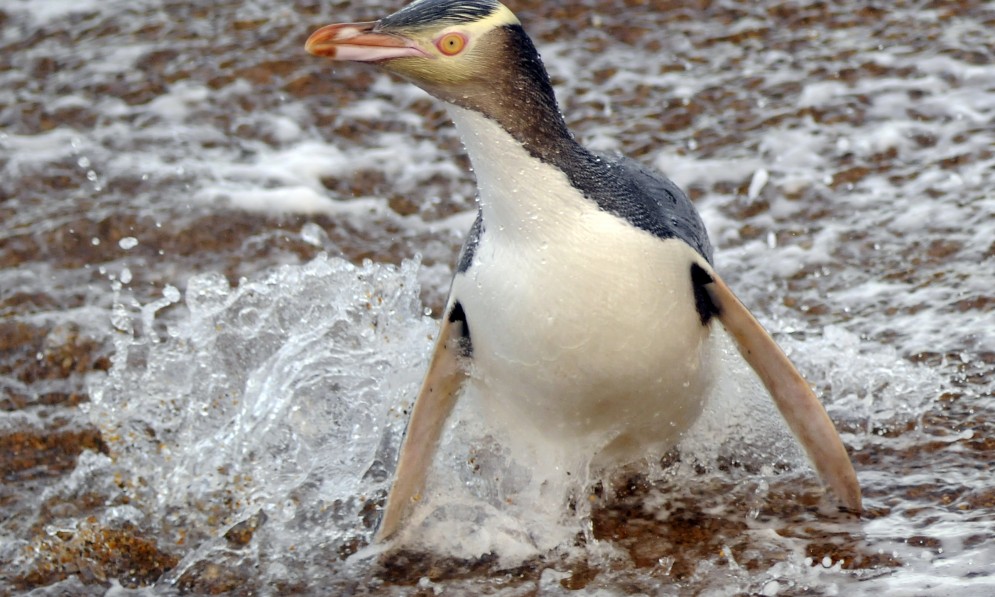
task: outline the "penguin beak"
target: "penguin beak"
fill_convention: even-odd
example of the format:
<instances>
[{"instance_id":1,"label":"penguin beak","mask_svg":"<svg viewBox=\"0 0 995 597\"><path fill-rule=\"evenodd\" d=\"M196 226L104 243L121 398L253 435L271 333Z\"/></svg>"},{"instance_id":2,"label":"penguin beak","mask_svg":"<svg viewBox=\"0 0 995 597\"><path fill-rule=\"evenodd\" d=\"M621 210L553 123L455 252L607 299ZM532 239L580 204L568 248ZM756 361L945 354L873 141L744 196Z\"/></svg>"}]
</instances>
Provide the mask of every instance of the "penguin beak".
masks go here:
<instances>
[{"instance_id":1,"label":"penguin beak","mask_svg":"<svg viewBox=\"0 0 995 597\"><path fill-rule=\"evenodd\" d=\"M312 55L330 58L335 60L365 62L379 62L396 58L409 57L429 57L426 53L420 49L414 41L403 36L376 31L377 22L362 22L326 25L311 34L305 44L305 50Z\"/></svg>"}]
</instances>

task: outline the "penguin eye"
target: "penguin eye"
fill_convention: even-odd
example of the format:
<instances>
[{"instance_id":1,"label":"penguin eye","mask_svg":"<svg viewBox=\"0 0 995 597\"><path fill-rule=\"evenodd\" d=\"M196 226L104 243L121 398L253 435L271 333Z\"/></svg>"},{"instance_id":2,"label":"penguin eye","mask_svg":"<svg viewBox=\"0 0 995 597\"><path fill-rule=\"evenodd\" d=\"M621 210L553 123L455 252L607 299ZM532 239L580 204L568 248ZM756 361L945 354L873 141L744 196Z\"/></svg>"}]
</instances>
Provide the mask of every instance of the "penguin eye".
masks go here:
<instances>
[{"instance_id":1,"label":"penguin eye","mask_svg":"<svg viewBox=\"0 0 995 597\"><path fill-rule=\"evenodd\" d=\"M467 40L465 36L459 33L451 32L440 37L436 42L436 46L444 55L451 56L458 54L465 48Z\"/></svg>"}]
</instances>

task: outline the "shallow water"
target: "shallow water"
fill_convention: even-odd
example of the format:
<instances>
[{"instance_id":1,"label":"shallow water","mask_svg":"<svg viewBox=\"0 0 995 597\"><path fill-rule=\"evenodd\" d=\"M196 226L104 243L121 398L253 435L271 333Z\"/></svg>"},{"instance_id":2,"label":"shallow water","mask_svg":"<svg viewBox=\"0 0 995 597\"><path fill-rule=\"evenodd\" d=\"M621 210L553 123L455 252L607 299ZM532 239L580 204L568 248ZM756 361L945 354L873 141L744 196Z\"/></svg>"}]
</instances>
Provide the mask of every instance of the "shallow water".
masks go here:
<instances>
[{"instance_id":1,"label":"shallow water","mask_svg":"<svg viewBox=\"0 0 995 597\"><path fill-rule=\"evenodd\" d=\"M510 3L536 40L555 82L564 113L579 138L598 150L620 150L664 170L696 199L716 246L717 267L816 387L854 457L868 510L860 521L835 510L755 381L733 353L704 419L664 463L587 488L572 513L542 497L471 409L463 409L445 436L428 497L400 551L378 557L368 549L406 415L431 348L434 323L464 231L472 220L474 181L443 109L421 92L361 66L329 64L303 54L303 40L317 25L382 16L397 7L387 1L325 3L13 0L0 8L0 343L0 591L45 594L211 593L562 594L990 594L995 592L995 500L990 471L995 448L995 64L995 8L984 2L818 3L584 1Z\"/></svg>"}]
</instances>

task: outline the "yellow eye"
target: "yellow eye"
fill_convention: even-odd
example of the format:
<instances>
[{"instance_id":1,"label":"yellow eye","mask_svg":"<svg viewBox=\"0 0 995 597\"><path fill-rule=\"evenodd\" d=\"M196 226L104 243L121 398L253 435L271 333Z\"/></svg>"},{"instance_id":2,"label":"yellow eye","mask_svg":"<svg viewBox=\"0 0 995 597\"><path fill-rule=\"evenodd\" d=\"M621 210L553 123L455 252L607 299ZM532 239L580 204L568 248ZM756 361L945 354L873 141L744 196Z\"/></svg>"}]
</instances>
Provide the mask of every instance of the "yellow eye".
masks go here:
<instances>
[{"instance_id":1,"label":"yellow eye","mask_svg":"<svg viewBox=\"0 0 995 597\"><path fill-rule=\"evenodd\" d=\"M445 35L438 39L436 43L437 48L444 54L448 56L453 56L461 52L466 45L466 38L461 34L453 32Z\"/></svg>"}]
</instances>

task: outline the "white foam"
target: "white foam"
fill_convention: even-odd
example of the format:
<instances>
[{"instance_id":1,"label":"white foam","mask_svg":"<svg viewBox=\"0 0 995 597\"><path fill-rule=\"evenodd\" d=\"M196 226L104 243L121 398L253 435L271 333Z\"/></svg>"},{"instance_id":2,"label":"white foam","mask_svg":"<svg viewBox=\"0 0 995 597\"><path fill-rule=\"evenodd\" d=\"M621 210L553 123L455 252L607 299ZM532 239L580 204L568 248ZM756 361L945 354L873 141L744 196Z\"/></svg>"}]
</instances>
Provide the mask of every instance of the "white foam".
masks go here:
<instances>
[{"instance_id":1,"label":"white foam","mask_svg":"<svg viewBox=\"0 0 995 597\"><path fill-rule=\"evenodd\" d=\"M104 10L113 9L115 4L119 10L121 6L134 4L129 2L119 2L95 0L11 0L5 8L24 12L29 15L38 23L44 23L84 13L98 13Z\"/></svg>"},{"instance_id":2,"label":"white foam","mask_svg":"<svg viewBox=\"0 0 995 597\"><path fill-rule=\"evenodd\" d=\"M188 119L192 111L203 105L210 94L210 90L199 82L181 81L171 86L167 94L156 96L148 105L148 110L153 114L163 119L169 123L181 123Z\"/></svg>"},{"instance_id":3,"label":"white foam","mask_svg":"<svg viewBox=\"0 0 995 597\"><path fill-rule=\"evenodd\" d=\"M308 186L285 186L271 189L249 188L233 188L227 191L222 187L216 187L199 195L200 199L208 203L218 203L227 204L232 207L249 211L277 214L286 212L309 214L323 213L328 214L337 214L344 213L366 215L386 212L386 205L382 200L376 199L354 200L346 202L336 201Z\"/></svg>"},{"instance_id":4,"label":"white foam","mask_svg":"<svg viewBox=\"0 0 995 597\"><path fill-rule=\"evenodd\" d=\"M825 105L838 98L852 93L852 91L845 83L837 81L819 81L805 84L797 101L798 107L816 107Z\"/></svg>"},{"instance_id":5,"label":"white foam","mask_svg":"<svg viewBox=\"0 0 995 597\"><path fill-rule=\"evenodd\" d=\"M755 171L751 179L747 194L748 197L751 201L757 199L769 180L769 173L765 168L761 168Z\"/></svg>"},{"instance_id":6,"label":"white foam","mask_svg":"<svg viewBox=\"0 0 995 597\"><path fill-rule=\"evenodd\" d=\"M710 187L717 182L734 182L739 183L750 179L754 173L764 167L763 161L755 158L735 159L701 159L675 153L661 152L654 161L654 166L684 189L697 184Z\"/></svg>"}]
</instances>

